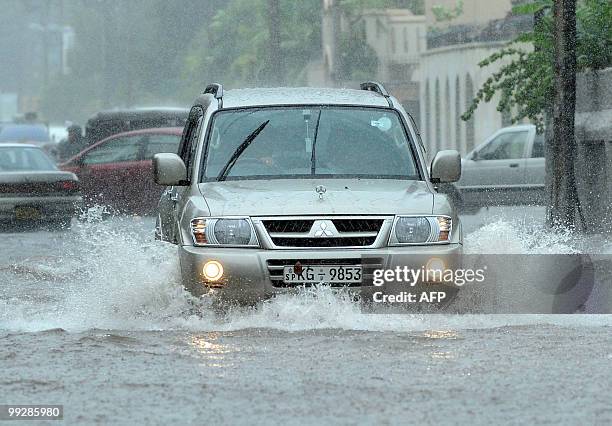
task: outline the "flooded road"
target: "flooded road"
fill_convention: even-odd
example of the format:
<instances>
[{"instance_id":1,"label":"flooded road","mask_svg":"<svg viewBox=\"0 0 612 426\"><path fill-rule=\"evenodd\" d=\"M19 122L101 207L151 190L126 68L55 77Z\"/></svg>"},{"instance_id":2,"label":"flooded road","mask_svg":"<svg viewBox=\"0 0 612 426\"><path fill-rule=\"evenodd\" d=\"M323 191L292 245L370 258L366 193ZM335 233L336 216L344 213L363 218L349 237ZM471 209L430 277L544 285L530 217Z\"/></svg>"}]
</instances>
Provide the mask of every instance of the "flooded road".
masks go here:
<instances>
[{"instance_id":1,"label":"flooded road","mask_svg":"<svg viewBox=\"0 0 612 426\"><path fill-rule=\"evenodd\" d=\"M606 424L612 421L608 392L612 385L612 317L607 315L375 315L362 313L358 302L325 288L306 290L296 295L278 297L255 308L235 309L223 316L186 295L178 284L175 248L152 240L152 219L115 218L103 221L76 222L71 232L5 232L0 234L0 347L2 403L16 404L64 404L64 418L71 423L159 424L176 423L290 424L319 423L343 424L468 423L515 423ZM478 216L465 218L467 251L483 253L573 253L586 247L570 235L550 235L529 225L538 213L521 210L484 211ZM608 251L606 241L595 241L596 246Z\"/></svg>"}]
</instances>

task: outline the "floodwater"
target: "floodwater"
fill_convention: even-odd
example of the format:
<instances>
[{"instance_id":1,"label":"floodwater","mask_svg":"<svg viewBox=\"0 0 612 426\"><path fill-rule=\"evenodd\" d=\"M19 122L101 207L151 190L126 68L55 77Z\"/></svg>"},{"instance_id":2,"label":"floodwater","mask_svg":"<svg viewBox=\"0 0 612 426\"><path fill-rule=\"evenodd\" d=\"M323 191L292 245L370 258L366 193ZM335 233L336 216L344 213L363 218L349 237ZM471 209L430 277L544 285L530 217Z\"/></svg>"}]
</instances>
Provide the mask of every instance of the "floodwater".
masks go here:
<instances>
[{"instance_id":1,"label":"floodwater","mask_svg":"<svg viewBox=\"0 0 612 426\"><path fill-rule=\"evenodd\" d=\"M236 308L222 315L205 301L195 301L179 288L175 247L152 240L152 219L121 217L100 221L92 211L85 221L75 221L71 232L32 231L0 233L0 395L0 404L64 404L64 417L69 423L176 424L319 424L494 423L609 424L612 420L609 391L612 387L612 315L366 314L352 298L323 287L272 299L252 308ZM578 241L572 234L556 235L537 228L539 210L493 209L465 219L465 250L471 253L572 253L594 249L612 253L606 240ZM590 299L584 311L600 302Z\"/></svg>"}]
</instances>

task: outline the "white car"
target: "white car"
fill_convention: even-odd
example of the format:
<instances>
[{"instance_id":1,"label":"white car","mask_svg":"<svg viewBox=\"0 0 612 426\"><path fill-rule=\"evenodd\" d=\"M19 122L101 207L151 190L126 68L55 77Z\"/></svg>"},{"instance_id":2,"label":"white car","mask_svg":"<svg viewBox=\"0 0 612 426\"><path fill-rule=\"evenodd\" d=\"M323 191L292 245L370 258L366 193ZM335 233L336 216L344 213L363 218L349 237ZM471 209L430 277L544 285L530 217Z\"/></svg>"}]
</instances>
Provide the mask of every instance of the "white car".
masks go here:
<instances>
[{"instance_id":1,"label":"white car","mask_svg":"<svg viewBox=\"0 0 612 426\"><path fill-rule=\"evenodd\" d=\"M541 205L544 201L545 187L544 134L537 134L535 125L518 125L500 129L472 151L462 160L462 176L457 185L461 195L463 208L468 211L487 206L506 205Z\"/></svg>"}]
</instances>

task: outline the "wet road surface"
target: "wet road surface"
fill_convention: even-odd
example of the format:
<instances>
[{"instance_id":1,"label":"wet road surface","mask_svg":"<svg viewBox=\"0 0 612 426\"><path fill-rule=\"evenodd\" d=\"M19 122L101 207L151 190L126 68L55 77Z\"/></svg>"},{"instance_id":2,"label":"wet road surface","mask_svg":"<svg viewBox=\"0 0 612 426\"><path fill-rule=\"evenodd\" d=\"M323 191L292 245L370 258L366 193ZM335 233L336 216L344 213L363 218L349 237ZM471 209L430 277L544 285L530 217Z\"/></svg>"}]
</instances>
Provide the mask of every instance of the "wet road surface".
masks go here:
<instances>
[{"instance_id":1,"label":"wet road surface","mask_svg":"<svg viewBox=\"0 0 612 426\"><path fill-rule=\"evenodd\" d=\"M104 221L76 222L69 232L32 231L0 233L0 320L1 404L63 404L68 423L159 424L206 424L217 422L240 424L313 424L500 423L609 424L612 420L608 391L612 386L612 317L605 315L393 315L363 314L355 301L324 288L276 298L257 307L237 309L221 315L186 295L177 283L175 248L152 240L152 219L117 218ZM569 252L580 249L572 236L555 236L523 230L531 219L504 210L466 218L466 246L484 252Z\"/></svg>"}]
</instances>

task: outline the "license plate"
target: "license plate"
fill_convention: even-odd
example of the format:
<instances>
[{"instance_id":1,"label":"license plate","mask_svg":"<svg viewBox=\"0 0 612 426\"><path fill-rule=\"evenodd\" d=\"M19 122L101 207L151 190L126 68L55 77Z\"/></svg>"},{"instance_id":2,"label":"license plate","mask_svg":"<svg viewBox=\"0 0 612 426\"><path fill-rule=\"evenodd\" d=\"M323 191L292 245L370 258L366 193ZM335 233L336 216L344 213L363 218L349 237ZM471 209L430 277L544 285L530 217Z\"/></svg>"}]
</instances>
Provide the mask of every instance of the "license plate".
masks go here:
<instances>
[{"instance_id":1,"label":"license plate","mask_svg":"<svg viewBox=\"0 0 612 426\"><path fill-rule=\"evenodd\" d=\"M303 266L301 273L296 273L293 267L284 267L283 274L283 279L285 283L292 284L319 283L360 283L362 280L362 265L353 266L333 265L327 265L325 266Z\"/></svg>"},{"instance_id":2,"label":"license plate","mask_svg":"<svg viewBox=\"0 0 612 426\"><path fill-rule=\"evenodd\" d=\"M15 218L18 220L39 220L42 216L40 209L33 207L29 207L19 206L15 208Z\"/></svg>"}]
</instances>

